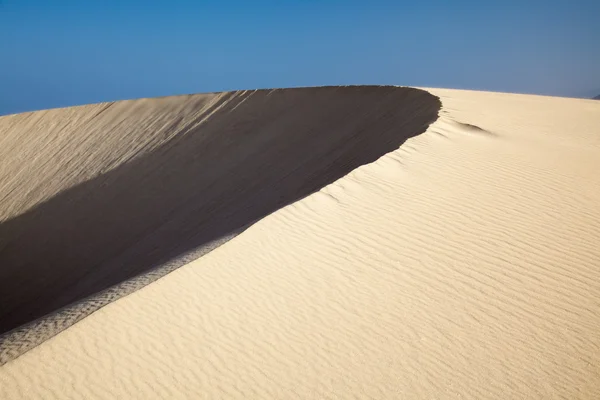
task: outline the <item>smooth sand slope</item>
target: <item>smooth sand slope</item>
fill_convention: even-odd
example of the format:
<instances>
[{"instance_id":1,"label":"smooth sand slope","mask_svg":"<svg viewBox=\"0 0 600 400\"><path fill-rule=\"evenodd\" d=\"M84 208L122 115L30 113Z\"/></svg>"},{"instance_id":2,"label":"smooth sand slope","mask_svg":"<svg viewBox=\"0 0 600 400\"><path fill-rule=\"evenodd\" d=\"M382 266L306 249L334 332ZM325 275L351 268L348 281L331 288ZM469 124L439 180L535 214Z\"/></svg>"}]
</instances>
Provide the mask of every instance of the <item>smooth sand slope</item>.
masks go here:
<instances>
[{"instance_id":1,"label":"smooth sand slope","mask_svg":"<svg viewBox=\"0 0 600 400\"><path fill-rule=\"evenodd\" d=\"M430 90L443 101L439 119L422 134L406 141L399 149L353 171L323 189L264 218L221 247L128 296L114 302L0 368L0 398L259 398L445 398L478 399L536 398L600 399L600 152L600 105L596 101L447 90Z\"/></svg>"},{"instance_id":2,"label":"smooth sand slope","mask_svg":"<svg viewBox=\"0 0 600 400\"><path fill-rule=\"evenodd\" d=\"M409 88L379 87L331 87L284 90L250 91L130 101L21 114L0 119L0 186L1 190L0 209L6 221L0 223L0 334L161 264L185 252L235 232L258 219L323 187L358 167L398 148L408 138L423 132L437 118L440 100L425 91Z\"/></svg>"}]
</instances>

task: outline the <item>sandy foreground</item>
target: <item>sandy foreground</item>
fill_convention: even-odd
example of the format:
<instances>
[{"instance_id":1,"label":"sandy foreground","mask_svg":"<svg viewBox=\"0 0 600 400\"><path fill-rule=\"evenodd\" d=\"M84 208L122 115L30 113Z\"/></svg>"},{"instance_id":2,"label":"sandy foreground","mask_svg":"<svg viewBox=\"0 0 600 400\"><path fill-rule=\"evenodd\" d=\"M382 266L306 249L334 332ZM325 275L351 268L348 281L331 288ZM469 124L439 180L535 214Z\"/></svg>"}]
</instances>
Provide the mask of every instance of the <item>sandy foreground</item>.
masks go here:
<instances>
[{"instance_id":1,"label":"sandy foreground","mask_svg":"<svg viewBox=\"0 0 600 400\"><path fill-rule=\"evenodd\" d=\"M493 93L427 89L442 100L441 116L423 133L408 139L398 149L356 169L326 187L267 216L222 246L131 294L113 302L0 368L0 399L229 398L325 398L600 399L600 169L600 104L593 101Z\"/></svg>"}]
</instances>

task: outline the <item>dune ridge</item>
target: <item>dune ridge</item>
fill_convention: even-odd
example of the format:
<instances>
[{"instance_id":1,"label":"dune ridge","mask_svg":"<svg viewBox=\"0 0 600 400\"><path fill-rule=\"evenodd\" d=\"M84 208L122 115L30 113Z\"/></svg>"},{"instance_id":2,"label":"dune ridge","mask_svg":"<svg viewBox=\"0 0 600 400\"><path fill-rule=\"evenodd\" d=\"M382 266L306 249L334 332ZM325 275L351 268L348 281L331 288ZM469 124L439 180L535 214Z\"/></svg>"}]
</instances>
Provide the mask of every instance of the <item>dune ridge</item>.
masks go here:
<instances>
[{"instance_id":1,"label":"dune ridge","mask_svg":"<svg viewBox=\"0 0 600 400\"><path fill-rule=\"evenodd\" d=\"M231 240L206 255L98 311L0 368L0 398L145 398L321 398L595 399L600 398L600 253L600 134L600 107L595 101L427 88L442 101L440 116L426 131L372 163L364 165L313 194L268 215Z\"/></svg>"},{"instance_id":2,"label":"dune ridge","mask_svg":"<svg viewBox=\"0 0 600 400\"><path fill-rule=\"evenodd\" d=\"M407 138L423 132L436 118L440 100L426 92L414 88L372 87L333 87L247 91L137 100L28 113L0 119L3 148L0 185L6 195L0 201L5 220L0 225L0 330L0 362L6 362L116 298L134 290L178 266L215 247L209 243L220 243L260 218L325 186L357 167L399 147ZM111 286L167 263L153 273L106 291ZM85 303L63 308L86 298ZM50 318L38 319L61 310Z\"/></svg>"}]
</instances>

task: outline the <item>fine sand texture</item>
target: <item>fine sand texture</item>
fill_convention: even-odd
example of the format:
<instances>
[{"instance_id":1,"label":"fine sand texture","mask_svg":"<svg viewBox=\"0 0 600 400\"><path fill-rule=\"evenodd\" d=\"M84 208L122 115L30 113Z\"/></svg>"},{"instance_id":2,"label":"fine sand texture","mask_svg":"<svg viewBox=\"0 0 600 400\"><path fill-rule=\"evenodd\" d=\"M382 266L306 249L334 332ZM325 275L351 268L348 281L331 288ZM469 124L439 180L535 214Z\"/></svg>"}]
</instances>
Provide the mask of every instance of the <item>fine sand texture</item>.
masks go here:
<instances>
[{"instance_id":1,"label":"fine sand texture","mask_svg":"<svg viewBox=\"0 0 600 400\"><path fill-rule=\"evenodd\" d=\"M432 89L431 93L442 100L438 118L427 130L369 164L360 166L322 189L268 215L211 252L123 298L113 302L0 368L0 398L51 399L175 398L330 399L600 399L600 163L600 105L597 101L506 94ZM359 111L344 114L351 126ZM331 131L325 126L318 131L325 137ZM365 131L380 132L371 125L364 125ZM273 157L270 168L281 162Z\"/></svg>"},{"instance_id":2,"label":"fine sand texture","mask_svg":"<svg viewBox=\"0 0 600 400\"><path fill-rule=\"evenodd\" d=\"M235 232L279 208L311 194L363 164L369 163L398 148L406 139L421 133L437 118L440 103L437 97L419 89L387 87L329 87L282 90L248 91L119 102L14 115L0 119L0 209L5 220L0 223L0 335L182 255Z\"/></svg>"}]
</instances>

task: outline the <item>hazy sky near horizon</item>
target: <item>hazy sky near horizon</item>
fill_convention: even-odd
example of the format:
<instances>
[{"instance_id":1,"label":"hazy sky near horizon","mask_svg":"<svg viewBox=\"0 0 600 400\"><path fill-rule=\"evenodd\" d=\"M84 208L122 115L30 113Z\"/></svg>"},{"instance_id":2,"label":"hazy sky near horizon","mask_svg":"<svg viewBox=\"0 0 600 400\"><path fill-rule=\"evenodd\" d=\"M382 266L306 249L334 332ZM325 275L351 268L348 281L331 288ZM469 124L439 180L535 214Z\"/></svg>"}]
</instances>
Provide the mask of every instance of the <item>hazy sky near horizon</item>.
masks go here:
<instances>
[{"instance_id":1,"label":"hazy sky near horizon","mask_svg":"<svg viewBox=\"0 0 600 400\"><path fill-rule=\"evenodd\" d=\"M0 115L23 111L121 99L238 89L350 84L386 84L462 88L569 96L592 96L600 93L600 0L410 1L369 1L335 0L278 1L90 0L0 0Z\"/></svg>"}]
</instances>

